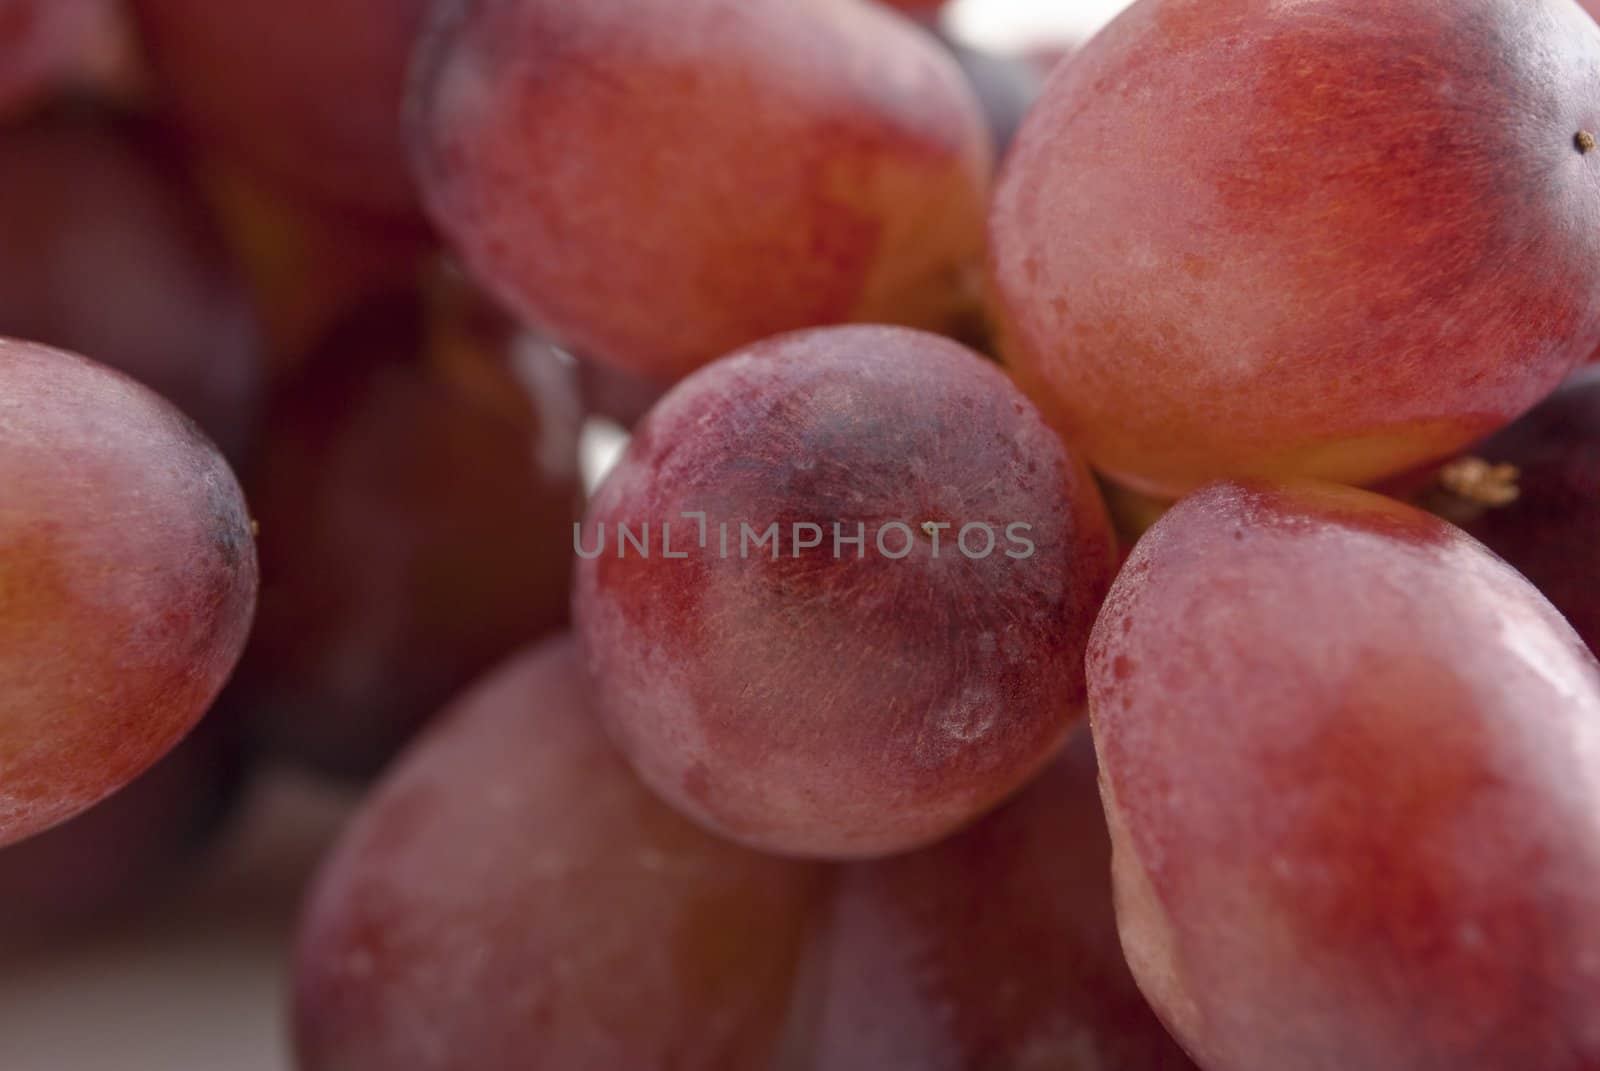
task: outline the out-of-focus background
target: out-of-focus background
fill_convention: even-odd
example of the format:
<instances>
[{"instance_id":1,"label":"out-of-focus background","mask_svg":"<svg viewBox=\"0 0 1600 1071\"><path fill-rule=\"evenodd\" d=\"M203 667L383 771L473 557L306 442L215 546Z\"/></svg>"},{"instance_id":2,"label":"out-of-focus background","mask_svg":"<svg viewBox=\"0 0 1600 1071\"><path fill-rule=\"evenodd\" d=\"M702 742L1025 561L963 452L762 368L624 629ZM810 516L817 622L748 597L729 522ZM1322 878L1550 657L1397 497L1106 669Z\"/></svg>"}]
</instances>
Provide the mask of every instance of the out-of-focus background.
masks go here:
<instances>
[{"instance_id":1,"label":"out-of-focus background","mask_svg":"<svg viewBox=\"0 0 1600 1071\"><path fill-rule=\"evenodd\" d=\"M1028 48L1053 40L1080 40L1089 35L1127 6L1130 0L953 0L948 13L948 24L955 33L974 45L997 48Z\"/></svg>"},{"instance_id":2,"label":"out-of-focus background","mask_svg":"<svg viewBox=\"0 0 1600 1071\"><path fill-rule=\"evenodd\" d=\"M64 945L59 940L27 952L0 951L0 1071L289 1071L291 1063L284 1031L285 967L302 887L353 805L355 793L284 773L258 780L227 844L184 881L180 890L143 913ZM1127 5L1128 0L954 0L947 14L947 29L970 45L995 50L1043 50L1056 43L1082 41Z\"/></svg>"}]
</instances>

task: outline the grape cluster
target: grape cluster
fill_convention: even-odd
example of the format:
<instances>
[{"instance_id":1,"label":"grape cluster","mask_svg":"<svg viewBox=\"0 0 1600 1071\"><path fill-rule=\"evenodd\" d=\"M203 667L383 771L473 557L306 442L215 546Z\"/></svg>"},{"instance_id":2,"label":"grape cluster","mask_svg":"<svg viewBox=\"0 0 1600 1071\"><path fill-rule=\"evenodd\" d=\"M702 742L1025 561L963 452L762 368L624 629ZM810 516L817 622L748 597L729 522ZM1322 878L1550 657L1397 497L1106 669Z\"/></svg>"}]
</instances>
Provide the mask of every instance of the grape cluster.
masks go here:
<instances>
[{"instance_id":1,"label":"grape cluster","mask_svg":"<svg viewBox=\"0 0 1600 1071\"><path fill-rule=\"evenodd\" d=\"M0 0L0 901L0 947L55 941L164 890L227 838L235 803L263 771L293 769L356 787L364 800L308 888L290 967L294 1060L316 1071L1600 1071L1600 367L1600 200L1600 27L1576 0L1137 0L1087 43L1002 54L960 39L929 0ZM591 448L607 430L627 444L604 466Z\"/></svg>"}]
</instances>

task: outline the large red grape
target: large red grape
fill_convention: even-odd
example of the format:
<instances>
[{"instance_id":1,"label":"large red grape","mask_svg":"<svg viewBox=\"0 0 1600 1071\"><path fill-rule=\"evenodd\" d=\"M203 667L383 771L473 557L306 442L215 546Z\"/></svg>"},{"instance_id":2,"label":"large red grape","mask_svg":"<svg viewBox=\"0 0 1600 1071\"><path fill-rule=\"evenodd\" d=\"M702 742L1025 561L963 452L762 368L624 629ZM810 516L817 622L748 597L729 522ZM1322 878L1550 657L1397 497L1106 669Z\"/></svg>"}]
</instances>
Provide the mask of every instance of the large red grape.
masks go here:
<instances>
[{"instance_id":1,"label":"large red grape","mask_svg":"<svg viewBox=\"0 0 1600 1071\"><path fill-rule=\"evenodd\" d=\"M249 518L236 482L218 452L179 411L131 380L77 356L29 343L0 340L0 697L0 847L72 818L133 779L171 749L208 708L237 660L248 631L256 594L256 560Z\"/></svg>"},{"instance_id":2,"label":"large red grape","mask_svg":"<svg viewBox=\"0 0 1600 1071\"><path fill-rule=\"evenodd\" d=\"M255 435L262 385L262 347L249 296L182 160L150 123L78 111L47 116L0 134L0 333L83 353L152 387L197 421L231 458L241 458Z\"/></svg>"},{"instance_id":3,"label":"large red grape","mask_svg":"<svg viewBox=\"0 0 1600 1071\"><path fill-rule=\"evenodd\" d=\"M1473 449L1474 454L1493 464L1512 464L1519 470L1517 499L1505 507L1483 509L1465 522L1466 530L1487 544L1532 581L1569 620L1593 651L1600 652L1600 368L1587 368L1523 419Z\"/></svg>"},{"instance_id":4,"label":"large red grape","mask_svg":"<svg viewBox=\"0 0 1600 1071\"><path fill-rule=\"evenodd\" d=\"M579 502L577 440L580 415L572 374L547 347L524 339L494 313L464 297L429 315L410 294L355 312L272 401L259 462L246 482L261 525L262 593L258 625L229 701L265 746L336 772L362 775L376 770L446 701L509 654L567 621L572 535Z\"/></svg>"},{"instance_id":5,"label":"large red grape","mask_svg":"<svg viewBox=\"0 0 1600 1071\"><path fill-rule=\"evenodd\" d=\"M927 33L862 0L516 0L457 5L419 53L411 115L417 171L431 214L475 273L524 317L579 353L667 383L737 347L789 329L856 320L943 328L970 317L991 153L981 113L957 66Z\"/></svg>"},{"instance_id":6,"label":"large red grape","mask_svg":"<svg viewBox=\"0 0 1600 1071\"><path fill-rule=\"evenodd\" d=\"M898 327L840 327L786 335L725 358L679 385L642 421L624 458L596 494L584 525L574 606L602 718L647 782L706 826L760 848L816 856L868 856L909 848L948 834L1015 791L1049 761L1082 711L1084 642L1113 568L1112 537L1094 482L1001 371L952 341Z\"/></svg>"},{"instance_id":7,"label":"large red grape","mask_svg":"<svg viewBox=\"0 0 1600 1071\"><path fill-rule=\"evenodd\" d=\"M521 656L468 696L388 776L343 838L316 884L298 943L294 1026L302 1071L644 1071L726 1071L772 1067L799 955L820 889L822 875L810 866L763 857L707 835L657 801L620 761L587 709L576 651L563 639Z\"/></svg>"},{"instance_id":8,"label":"large red grape","mask_svg":"<svg viewBox=\"0 0 1600 1071\"><path fill-rule=\"evenodd\" d=\"M1600 343L1600 151L1600 31L1568 0L1320 0L1316 2L1141 0L1059 69L1025 123L1001 180L991 220L993 282L1008 361L1098 468L1146 491L1177 493L1219 476L1317 476L1363 484L1451 454L1528 410Z\"/></svg>"},{"instance_id":9,"label":"large red grape","mask_svg":"<svg viewBox=\"0 0 1600 1071\"><path fill-rule=\"evenodd\" d=\"M815 1071L973 1071L992 1068L1140 1071L1197 1071L1148 1008L1129 971L1119 943L1110 882L1111 850L1097 789L1093 745L1083 733L1063 758L1011 804L962 834L923 852L848 868L839 880L824 953L822 1009L816 1032Z\"/></svg>"},{"instance_id":10,"label":"large red grape","mask_svg":"<svg viewBox=\"0 0 1600 1071\"><path fill-rule=\"evenodd\" d=\"M409 215L415 210L415 194L406 163L400 116L410 56L430 5L427 0L137 0L131 0L143 41L166 105L209 146L232 158L246 161L276 181L352 207L383 215Z\"/></svg>"},{"instance_id":11,"label":"large red grape","mask_svg":"<svg viewBox=\"0 0 1600 1071\"><path fill-rule=\"evenodd\" d=\"M1198 1061L1211 1071L1591 1071L1600 1065L1600 729L1600 666L1557 612L1525 580L1471 539L1433 516L1370 493L1320 484L1218 484L1178 504L1143 538L1120 577L1096 625L1089 655L1090 702L1113 841L1119 925L1133 971L1154 1007Z\"/></svg>"}]
</instances>

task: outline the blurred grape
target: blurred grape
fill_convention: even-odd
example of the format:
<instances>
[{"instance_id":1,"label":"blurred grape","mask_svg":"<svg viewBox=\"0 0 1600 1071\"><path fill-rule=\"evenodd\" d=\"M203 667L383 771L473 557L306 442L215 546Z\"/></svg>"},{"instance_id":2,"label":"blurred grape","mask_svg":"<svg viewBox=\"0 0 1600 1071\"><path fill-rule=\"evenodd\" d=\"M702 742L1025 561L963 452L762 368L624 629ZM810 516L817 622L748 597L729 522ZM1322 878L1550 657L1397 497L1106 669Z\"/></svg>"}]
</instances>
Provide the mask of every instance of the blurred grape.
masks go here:
<instances>
[{"instance_id":1,"label":"blurred grape","mask_svg":"<svg viewBox=\"0 0 1600 1071\"><path fill-rule=\"evenodd\" d=\"M96 17L104 6L103 0L0 0L0 119L34 101L65 76L77 52L89 39Z\"/></svg>"},{"instance_id":2,"label":"blurred grape","mask_svg":"<svg viewBox=\"0 0 1600 1071\"><path fill-rule=\"evenodd\" d=\"M573 523L580 499L577 444L581 415L571 368L551 348L521 335L499 315L465 294L427 309L414 293L375 303L352 315L272 400L262 453L247 482L261 530L263 592L256 631L227 702L241 706L251 734L266 746L336 772L361 775L376 771L442 703L514 650L567 621Z\"/></svg>"},{"instance_id":3,"label":"blurred grape","mask_svg":"<svg viewBox=\"0 0 1600 1071\"><path fill-rule=\"evenodd\" d=\"M795 968L823 881L819 868L761 856L707 835L655 798L627 769L585 707L585 687L573 643L565 638L521 655L463 698L386 777L326 863L309 902L296 954L295 1033L301 1071L644 1071L744 1071L770 1067L783 1029Z\"/></svg>"},{"instance_id":4,"label":"blurred grape","mask_svg":"<svg viewBox=\"0 0 1600 1071\"><path fill-rule=\"evenodd\" d=\"M409 216L416 206L401 135L400 113L411 52L428 7L424 0L134 0L131 4L163 102L206 147L254 167L270 179L353 208L382 215Z\"/></svg>"},{"instance_id":5,"label":"blurred grape","mask_svg":"<svg viewBox=\"0 0 1600 1071\"><path fill-rule=\"evenodd\" d=\"M248 278L268 348L268 382L278 383L293 376L311 357L325 337L357 309L397 291L416 287L427 275L436 248L432 237L409 221L375 217L265 182L246 169L213 160L205 171L205 187Z\"/></svg>"},{"instance_id":6,"label":"blurred grape","mask_svg":"<svg viewBox=\"0 0 1600 1071\"><path fill-rule=\"evenodd\" d=\"M248 294L182 158L150 123L135 118L79 109L45 115L0 132L0 333L78 352L129 375L162 394L199 423L231 459L240 460L253 438L262 399L262 346Z\"/></svg>"}]
</instances>

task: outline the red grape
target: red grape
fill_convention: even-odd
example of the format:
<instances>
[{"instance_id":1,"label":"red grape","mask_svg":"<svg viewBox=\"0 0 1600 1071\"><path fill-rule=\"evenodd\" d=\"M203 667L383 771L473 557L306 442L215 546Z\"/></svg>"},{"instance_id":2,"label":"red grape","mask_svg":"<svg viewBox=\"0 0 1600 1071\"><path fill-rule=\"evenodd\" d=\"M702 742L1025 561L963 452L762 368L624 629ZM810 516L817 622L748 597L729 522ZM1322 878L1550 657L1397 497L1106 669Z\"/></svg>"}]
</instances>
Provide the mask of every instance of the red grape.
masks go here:
<instances>
[{"instance_id":1,"label":"red grape","mask_svg":"<svg viewBox=\"0 0 1600 1071\"><path fill-rule=\"evenodd\" d=\"M415 209L415 192L408 175L400 112L411 53L429 7L425 0L141 0L131 2L158 85L181 120L207 144L231 158L245 161L276 181L338 203L384 215L410 215Z\"/></svg>"},{"instance_id":2,"label":"red grape","mask_svg":"<svg viewBox=\"0 0 1600 1071\"><path fill-rule=\"evenodd\" d=\"M654 1068L699 1071L769 1067L822 876L816 868L756 855L707 835L654 799L616 756L587 709L574 645L561 639L522 656L470 694L390 773L342 839L315 886L299 941L294 1008L301 1071L612 1071Z\"/></svg>"},{"instance_id":3,"label":"red grape","mask_svg":"<svg viewBox=\"0 0 1600 1071\"><path fill-rule=\"evenodd\" d=\"M263 588L257 629L229 700L264 745L338 773L374 772L449 698L520 646L567 622L572 532L578 509L577 435L580 415L571 373L546 347L525 341L492 312L460 303L430 319L409 295L356 312L272 402L259 465L247 482L261 526Z\"/></svg>"},{"instance_id":4,"label":"red grape","mask_svg":"<svg viewBox=\"0 0 1600 1071\"><path fill-rule=\"evenodd\" d=\"M826 946L823 1011L817 1034L816 1071L966 1071L983 1068L1115 1069L1119 1071L1197 1071L1153 1015L1128 970L1119 944L1110 883L1111 851L1097 789L1093 749L1086 733L1020 798L967 832L923 852L849 868L840 880Z\"/></svg>"},{"instance_id":5,"label":"red grape","mask_svg":"<svg viewBox=\"0 0 1600 1071\"><path fill-rule=\"evenodd\" d=\"M1600 668L1565 621L1526 581L1474 541L1433 516L1367 492L1316 484L1219 484L1177 504L1138 545L1097 621L1089 654L1091 712L1111 830L1120 933L1136 977L1159 1014L1202 1065L1215 1071L1500 1071L1589 1071L1600 1066L1600 806Z\"/></svg>"},{"instance_id":6,"label":"red grape","mask_svg":"<svg viewBox=\"0 0 1600 1071\"><path fill-rule=\"evenodd\" d=\"M0 115L19 108L39 95L67 70L75 52L91 31L97 11L103 6L101 0L0 0Z\"/></svg>"},{"instance_id":7,"label":"red grape","mask_svg":"<svg viewBox=\"0 0 1600 1071\"><path fill-rule=\"evenodd\" d=\"M198 423L234 460L244 455L256 429L262 377L262 346L247 292L180 159L153 128L144 122L106 115L76 113L47 116L0 134L0 333L82 353L127 374L164 395Z\"/></svg>"},{"instance_id":8,"label":"red grape","mask_svg":"<svg viewBox=\"0 0 1600 1071\"><path fill-rule=\"evenodd\" d=\"M26 342L0 342L0 624L0 847L64 822L128 783L171 749L211 705L244 645L255 600L256 560L246 506L228 466L188 419L134 381L74 355Z\"/></svg>"},{"instance_id":9,"label":"red grape","mask_svg":"<svg viewBox=\"0 0 1600 1071\"><path fill-rule=\"evenodd\" d=\"M1474 449L1474 454L1493 464L1513 464L1519 471L1517 499L1507 507L1486 509L1465 520L1464 527L1529 578L1569 620L1592 650L1600 653L1600 367L1582 371L1526 417Z\"/></svg>"},{"instance_id":10,"label":"red grape","mask_svg":"<svg viewBox=\"0 0 1600 1071\"><path fill-rule=\"evenodd\" d=\"M860 0L527 0L459 5L418 54L411 115L415 164L431 214L474 272L521 315L575 351L666 383L736 348L788 329L851 321L884 321L939 328L970 318L991 152L981 114L956 65L930 35Z\"/></svg>"},{"instance_id":11,"label":"red grape","mask_svg":"<svg viewBox=\"0 0 1600 1071\"><path fill-rule=\"evenodd\" d=\"M898 327L821 328L771 340L716 363L673 390L641 423L625 456L597 493L584 526L574 604L602 718L648 784L710 828L757 847L796 854L855 858L910 848L948 834L1013 793L1048 762L1083 709L1083 644L1114 567L1111 531L1093 481L1000 370L951 341ZM643 557L618 528L626 524L636 540L645 524ZM705 539L699 539L695 511L705 514Z\"/></svg>"},{"instance_id":12,"label":"red grape","mask_svg":"<svg viewBox=\"0 0 1600 1071\"><path fill-rule=\"evenodd\" d=\"M1063 66L1027 119L1003 173L991 219L993 287L1008 361L1099 469L1147 492L1177 493L1219 476L1314 476L1363 484L1451 454L1529 409L1600 343L1600 202L1595 137L1600 135L1600 31L1567 0L1320 0L1316 2L1140 0Z\"/></svg>"},{"instance_id":13,"label":"red grape","mask_svg":"<svg viewBox=\"0 0 1600 1071\"><path fill-rule=\"evenodd\" d=\"M416 284L427 276L435 252L431 238L406 222L370 216L279 188L244 169L213 164L207 172L207 191L217 206L220 219L247 272L268 343L269 379L277 383L291 377L352 311Z\"/></svg>"}]
</instances>

